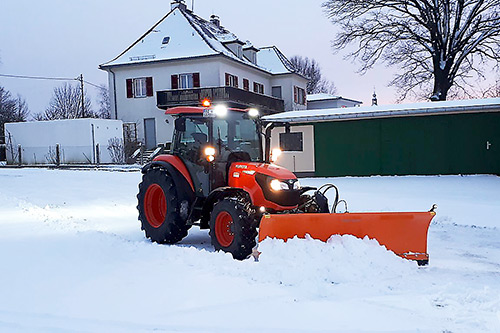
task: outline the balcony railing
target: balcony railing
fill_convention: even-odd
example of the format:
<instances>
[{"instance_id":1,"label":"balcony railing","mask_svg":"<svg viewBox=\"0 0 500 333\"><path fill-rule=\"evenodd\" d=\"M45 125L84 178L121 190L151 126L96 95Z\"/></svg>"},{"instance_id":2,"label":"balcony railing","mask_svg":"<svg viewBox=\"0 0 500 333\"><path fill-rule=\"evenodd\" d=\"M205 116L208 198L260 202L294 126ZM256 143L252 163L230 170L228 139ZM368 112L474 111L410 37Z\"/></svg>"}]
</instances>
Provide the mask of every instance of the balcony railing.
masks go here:
<instances>
[{"instance_id":1,"label":"balcony railing","mask_svg":"<svg viewBox=\"0 0 500 333\"><path fill-rule=\"evenodd\" d=\"M198 106L203 99L207 98L211 99L213 103L220 102L225 102L228 106L244 108L249 107L256 107L266 114L280 112L284 111L284 101L280 99L232 87L215 87L211 88L202 88L184 89L157 91L157 104L158 108L165 109L177 106Z\"/></svg>"}]
</instances>

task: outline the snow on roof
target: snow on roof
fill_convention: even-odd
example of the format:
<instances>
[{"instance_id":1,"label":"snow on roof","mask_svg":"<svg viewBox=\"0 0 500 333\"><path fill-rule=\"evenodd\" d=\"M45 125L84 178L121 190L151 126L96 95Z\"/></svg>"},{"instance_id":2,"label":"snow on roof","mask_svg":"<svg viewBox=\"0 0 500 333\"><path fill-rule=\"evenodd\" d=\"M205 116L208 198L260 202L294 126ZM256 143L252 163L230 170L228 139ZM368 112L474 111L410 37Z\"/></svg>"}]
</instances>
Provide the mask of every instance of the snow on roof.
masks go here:
<instances>
[{"instance_id":1,"label":"snow on roof","mask_svg":"<svg viewBox=\"0 0 500 333\"><path fill-rule=\"evenodd\" d=\"M240 41L237 36L219 24L215 24L196 15L191 11L177 7L165 16L133 44L116 58L99 66L103 68L112 66L197 57L222 54L244 64L264 70L272 74L290 73L294 71L288 59L274 46L261 49L257 54L257 66L244 57L240 58L224 45L231 42L237 42L241 44L245 44L245 48L254 46L249 41L245 43Z\"/></svg>"},{"instance_id":2,"label":"snow on roof","mask_svg":"<svg viewBox=\"0 0 500 333\"><path fill-rule=\"evenodd\" d=\"M345 98L341 96L337 96L329 94L323 93L316 93L318 94L313 94L307 95L307 101L310 102L322 101L335 100L340 100L349 101L357 103L362 104L362 102L356 100Z\"/></svg>"},{"instance_id":3,"label":"snow on roof","mask_svg":"<svg viewBox=\"0 0 500 333\"><path fill-rule=\"evenodd\" d=\"M324 93L319 93L315 94L311 94L307 95L307 101L314 101L325 100L338 99L342 98L342 97Z\"/></svg>"},{"instance_id":4,"label":"snow on roof","mask_svg":"<svg viewBox=\"0 0 500 333\"><path fill-rule=\"evenodd\" d=\"M118 65L182 58L217 54L218 52L212 48L186 19L182 11L178 7L170 12L130 47L112 61L111 61L100 66L104 67Z\"/></svg>"},{"instance_id":5,"label":"snow on roof","mask_svg":"<svg viewBox=\"0 0 500 333\"><path fill-rule=\"evenodd\" d=\"M298 122L314 122L340 120L376 118L418 115L453 113L473 112L484 111L500 111L500 98L492 98L488 99L462 100L437 102L426 102L407 104L400 104L343 108L323 109L292 111L279 113L263 117L267 121Z\"/></svg>"},{"instance_id":6,"label":"snow on roof","mask_svg":"<svg viewBox=\"0 0 500 333\"><path fill-rule=\"evenodd\" d=\"M257 63L262 67L273 74L278 74L293 73L294 71L293 67L289 60L274 46L261 48L257 54Z\"/></svg>"}]
</instances>

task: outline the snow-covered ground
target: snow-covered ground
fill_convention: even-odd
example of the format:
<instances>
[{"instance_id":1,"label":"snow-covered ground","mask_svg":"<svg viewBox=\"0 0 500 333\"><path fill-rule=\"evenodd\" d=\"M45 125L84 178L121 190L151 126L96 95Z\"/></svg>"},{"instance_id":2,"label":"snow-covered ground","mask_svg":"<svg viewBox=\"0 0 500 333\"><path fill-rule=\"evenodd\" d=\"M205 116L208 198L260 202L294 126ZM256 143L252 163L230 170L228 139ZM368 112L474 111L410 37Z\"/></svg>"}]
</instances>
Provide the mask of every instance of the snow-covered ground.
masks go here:
<instances>
[{"instance_id":1,"label":"snow-covered ground","mask_svg":"<svg viewBox=\"0 0 500 333\"><path fill-rule=\"evenodd\" d=\"M207 232L194 228L181 245L169 246L153 244L145 239L137 220L136 195L141 176L139 172L75 171L33 169L0 169L0 332L7 332L140 332L149 331L172 332L416 332L500 332L500 178L495 176L391 177L316 179L302 179L304 185L317 185L327 181L337 184L351 211L416 211L429 210L434 202L439 205L437 216L430 227L429 240L430 266L422 268L387 251L372 240L362 240L349 236L335 236L327 243L311 240L292 240L285 244L281 241L267 240L260 244L261 260L234 261L229 254L213 252Z\"/></svg>"}]
</instances>

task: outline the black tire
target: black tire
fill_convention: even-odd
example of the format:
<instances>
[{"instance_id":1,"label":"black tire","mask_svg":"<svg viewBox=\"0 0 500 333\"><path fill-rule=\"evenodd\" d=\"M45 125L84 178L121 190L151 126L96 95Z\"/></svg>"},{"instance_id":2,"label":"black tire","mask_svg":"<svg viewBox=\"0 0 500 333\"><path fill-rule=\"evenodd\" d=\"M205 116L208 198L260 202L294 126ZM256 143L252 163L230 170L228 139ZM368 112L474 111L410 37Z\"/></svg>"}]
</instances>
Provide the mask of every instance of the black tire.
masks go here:
<instances>
[{"instance_id":1,"label":"black tire","mask_svg":"<svg viewBox=\"0 0 500 333\"><path fill-rule=\"evenodd\" d=\"M190 226L180 217L179 210L180 207L179 200L173 181L165 169L155 168L147 171L143 176L142 181L139 185L138 202L139 219L141 222L141 229L145 231L146 237L157 243L164 244L173 244L178 242L187 236Z\"/></svg>"},{"instance_id":2,"label":"black tire","mask_svg":"<svg viewBox=\"0 0 500 333\"><path fill-rule=\"evenodd\" d=\"M220 250L231 253L234 259L243 260L247 258L251 255L253 250L256 245L257 226L249 204L233 198L227 198L216 203L210 217L210 233L211 241L216 250Z\"/></svg>"}]
</instances>

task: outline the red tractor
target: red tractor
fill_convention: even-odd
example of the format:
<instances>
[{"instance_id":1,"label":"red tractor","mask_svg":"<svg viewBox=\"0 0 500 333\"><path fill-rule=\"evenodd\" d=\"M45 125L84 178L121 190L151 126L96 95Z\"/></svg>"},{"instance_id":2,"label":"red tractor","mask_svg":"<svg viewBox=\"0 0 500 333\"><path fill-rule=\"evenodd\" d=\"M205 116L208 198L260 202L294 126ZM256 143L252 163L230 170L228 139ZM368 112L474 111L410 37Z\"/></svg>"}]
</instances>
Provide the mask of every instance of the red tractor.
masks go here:
<instances>
[{"instance_id":1,"label":"red tractor","mask_svg":"<svg viewBox=\"0 0 500 333\"><path fill-rule=\"evenodd\" d=\"M139 219L147 238L158 243L174 244L186 237L191 226L197 225L202 229L210 229L211 241L215 249L231 253L235 259L244 259L250 256L256 245L258 230L260 225L260 239L270 236L287 239L296 235L302 237L307 233L314 237L315 230L320 232L316 238L327 238L334 233L347 233L362 237L366 235L362 230L371 228L361 225L361 234L356 230L343 229L346 224L341 219L356 215L335 213L338 200L338 191L331 212L324 191L335 186L329 185L309 195L304 193L315 188L302 187L294 174L285 168L271 164L270 133L275 124L268 124L265 131L256 109L231 109L219 106L214 108L190 107L177 107L166 110L167 114L175 117L173 139L170 154L158 156L143 168L143 179L139 186L138 201ZM403 251L398 248L395 252L410 259L427 260L426 248L427 230L433 214L425 214L426 221L414 226L415 216L422 213L406 213L401 225L403 232L419 233L418 246L403 245ZM391 228L390 234L394 233L393 226L384 225L389 219L383 214L366 216L367 223L375 224L382 233L368 234L384 244L385 228ZM294 226L298 229L305 228L304 233L295 233ZM355 217L361 216L362 224L366 213L358 213ZM405 253L420 253L420 256L406 256ZM305 226L300 224L307 220L314 222ZM399 235L404 240L416 237ZM390 236L389 243L396 237ZM265 152L262 146L265 139ZM336 231L336 225L342 228ZM303 214L300 218L295 214Z\"/></svg>"},{"instance_id":2,"label":"red tractor","mask_svg":"<svg viewBox=\"0 0 500 333\"><path fill-rule=\"evenodd\" d=\"M269 163L269 155L264 159L262 128L257 110L228 109L221 106L213 109L193 107L179 107L170 109L165 113L176 117L174 134L170 154L157 157L143 168L143 180L139 187L138 201L139 218L147 237L156 242L171 244L178 242L186 236L190 227L196 224L202 229L210 229L210 236L215 249L232 253L234 259L246 259L256 245L257 230L262 214L268 212L280 212L296 210L303 190L294 174L286 169Z\"/></svg>"}]
</instances>

